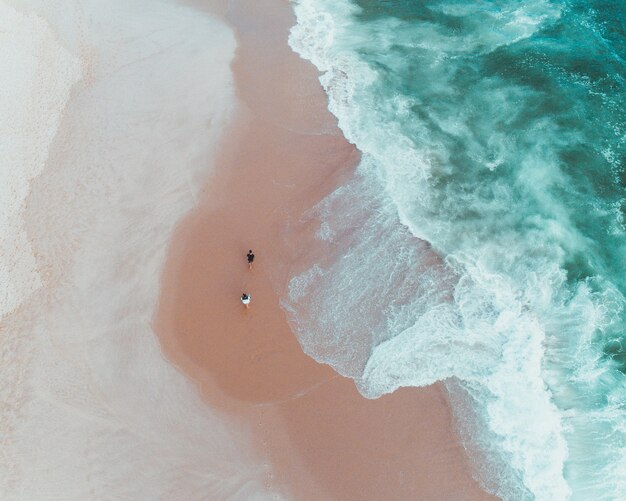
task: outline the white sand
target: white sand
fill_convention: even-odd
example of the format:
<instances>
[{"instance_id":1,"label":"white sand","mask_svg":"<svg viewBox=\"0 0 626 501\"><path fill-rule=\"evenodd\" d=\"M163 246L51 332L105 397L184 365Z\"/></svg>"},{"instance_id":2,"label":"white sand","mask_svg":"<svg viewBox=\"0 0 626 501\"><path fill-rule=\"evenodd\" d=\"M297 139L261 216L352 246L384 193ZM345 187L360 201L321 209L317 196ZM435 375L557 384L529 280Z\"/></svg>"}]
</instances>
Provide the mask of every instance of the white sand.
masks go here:
<instances>
[{"instance_id":1,"label":"white sand","mask_svg":"<svg viewBox=\"0 0 626 501\"><path fill-rule=\"evenodd\" d=\"M0 498L13 500L156 499L249 499L265 496L266 467L248 451L246 436L201 402L194 387L163 359L150 324L157 301L160 271L173 226L192 205L211 167L213 151L235 104L229 64L236 44L230 28L206 14L168 1L16 0L12 8L0 3L0 23L1 63L12 65L8 75L0 71L3 105L0 180L3 184L1 223L3 227L2 256L10 261L0 271L3 287L0 332L0 406Z\"/></svg>"},{"instance_id":2,"label":"white sand","mask_svg":"<svg viewBox=\"0 0 626 501\"><path fill-rule=\"evenodd\" d=\"M34 15L24 15L0 1L0 59L2 66L0 73L0 300L0 317L16 308L29 294L41 286L41 280L37 272L35 260L23 226L22 212L29 188L29 181L39 174L44 167L48 154L48 149L56 133L60 117L72 86L80 77L80 62L54 40L54 34L43 19Z\"/></svg>"}]
</instances>

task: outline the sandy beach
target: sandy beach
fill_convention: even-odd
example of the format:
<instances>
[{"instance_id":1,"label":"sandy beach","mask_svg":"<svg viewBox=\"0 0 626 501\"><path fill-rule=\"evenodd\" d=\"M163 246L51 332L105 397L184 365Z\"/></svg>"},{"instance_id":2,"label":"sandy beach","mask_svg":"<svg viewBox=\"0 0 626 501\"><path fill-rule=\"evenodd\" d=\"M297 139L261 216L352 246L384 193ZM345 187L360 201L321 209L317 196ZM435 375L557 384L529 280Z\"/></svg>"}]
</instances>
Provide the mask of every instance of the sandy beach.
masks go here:
<instances>
[{"instance_id":1,"label":"sandy beach","mask_svg":"<svg viewBox=\"0 0 626 501\"><path fill-rule=\"evenodd\" d=\"M306 265L298 260L305 246L315 245L309 225L299 224L302 214L338 185L349 179L360 155L343 137L326 105L326 97L318 82L315 68L297 57L287 45L288 28L295 22L289 3L280 0L232 1L221 13L236 32L238 46L233 66L237 95L242 105L222 144L213 175L208 179L197 207L180 222L173 237L162 279L162 287L155 327L166 356L185 374L197 383L207 404L227 413L233 425L249 433L257 454L270 465L266 485L291 499L491 499L472 478L468 462L452 428L451 415L443 389L438 385L421 389L404 389L376 400L366 400L356 390L353 382L304 355L278 303L289 279ZM252 272L248 269L244 255L251 248L257 256ZM251 308L246 311L238 299L244 291L252 295Z\"/></svg>"},{"instance_id":2,"label":"sandy beach","mask_svg":"<svg viewBox=\"0 0 626 501\"><path fill-rule=\"evenodd\" d=\"M625 123L624 2L580 2L337 0L0 0L0 461L0 501L178 500L399 500L452 501L622 499L626 484L626 391L623 172ZM249 269L246 255L251 249L257 258Z\"/></svg>"},{"instance_id":3,"label":"sandy beach","mask_svg":"<svg viewBox=\"0 0 626 501\"><path fill-rule=\"evenodd\" d=\"M0 127L4 138L0 152L1 189L3 238L0 247L0 379L0 498L13 500L158 499L250 499L265 489L266 468L254 458L244 434L201 400L193 384L164 359L151 325L159 293L160 273L175 223L196 204L199 187L212 169L216 142L236 105L230 67L236 44L231 28L212 15L175 2L75 0L56 2L0 0L0 32L3 60Z\"/></svg>"}]
</instances>

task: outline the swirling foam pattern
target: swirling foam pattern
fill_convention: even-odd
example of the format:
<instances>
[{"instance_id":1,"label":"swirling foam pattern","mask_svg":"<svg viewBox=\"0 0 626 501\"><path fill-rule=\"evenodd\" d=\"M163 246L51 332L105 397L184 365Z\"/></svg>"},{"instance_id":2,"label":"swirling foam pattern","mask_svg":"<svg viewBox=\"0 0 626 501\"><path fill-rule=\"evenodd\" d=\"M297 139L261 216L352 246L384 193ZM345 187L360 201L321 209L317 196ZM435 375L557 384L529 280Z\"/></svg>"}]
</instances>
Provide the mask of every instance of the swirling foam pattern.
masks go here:
<instances>
[{"instance_id":1,"label":"swirling foam pattern","mask_svg":"<svg viewBox=\"0 0 626 501\"><path fill-rule=\"evenodd\" d=\"M321 220L319 239L327 244L327 258L293 280L284 301L307 353L354 378L363 395L374 398L402 386L421 386L444 380L450 389L460 428L484 485L505 499L618 500L626 490L626 383L624 200L624 162L626 155L625 9L622 2L519 0L480 1L300 0L295 3L298 23L291 32L291 46L320 69L331 108L347 138L364 153L356 177L313 209L311 215Z\"/></svg>"}]
</instances>

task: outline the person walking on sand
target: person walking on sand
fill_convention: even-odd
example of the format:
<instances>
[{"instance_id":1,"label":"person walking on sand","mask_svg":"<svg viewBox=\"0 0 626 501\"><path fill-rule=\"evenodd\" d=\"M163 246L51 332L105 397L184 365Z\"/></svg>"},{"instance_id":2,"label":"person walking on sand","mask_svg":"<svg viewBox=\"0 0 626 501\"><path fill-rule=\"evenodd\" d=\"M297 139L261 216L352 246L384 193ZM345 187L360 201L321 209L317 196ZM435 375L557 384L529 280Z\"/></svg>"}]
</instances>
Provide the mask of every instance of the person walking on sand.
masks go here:
<instances>
[{"instance_id":1,"label":"person walking on sand","mask_svg":"<svg viewBox=\"0 0 626 501\"><path fill-rule=\"evenodd\" d=\"M243 293L241 297L241 301L248 310L251 299L251 295L247 294L248 293Z\"/></svg>"},{"instance_id":2,"label":"person walking on sand","mask_svg":"<svg viewBox=\"0 0 626 501\"><path fill-rule=\"evenodd\" d=\"M253 267L253 262L255 257L251 249L248 253L247 255L247 259L250 271Z\"/></svg>"}]
</instances>

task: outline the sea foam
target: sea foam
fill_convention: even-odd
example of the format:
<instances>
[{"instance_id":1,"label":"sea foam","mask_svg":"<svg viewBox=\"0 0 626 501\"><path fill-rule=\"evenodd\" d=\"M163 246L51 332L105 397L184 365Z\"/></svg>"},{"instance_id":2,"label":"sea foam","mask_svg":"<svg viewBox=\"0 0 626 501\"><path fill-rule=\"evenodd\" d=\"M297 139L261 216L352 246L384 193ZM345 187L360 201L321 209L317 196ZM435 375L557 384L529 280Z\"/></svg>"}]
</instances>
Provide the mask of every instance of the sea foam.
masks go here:
<instances>
[{"instance_id":1,"label":"sea foam","mask_svg":"<svg viewBox=\"0 0 626 501\"><path fill-rule=\"evenodd\" d=\"M608 338L618 361L622 348L620 337L625 301L619 287L620 239L606 240L603 225L620 234L612 211L620 196L607 188L615 162L604 165L605 153L587 157L577 150L581 141L606 145L616 127L621 131L619 105L611 95L620 80L594 83L592 93L580 88L581 77L543 63L551 41L562 31L586 41L590 34L577 33L581 17L558 2L500 2L497 7L482 3L376 4L303 0L296 2L297 26L291 31L290 45L320 69L330 108L347 138L364 154L353 183L339 189L311 212L328 244L327 258L293 280L299 295L290 289L284 303L306 352L353 378L363 395L374 398L403 386L421 386L444 380L449 387L468 449L474 450L482 485L506 499L614 499L624 484L624 413L614 405L623 397L623 373L603 354ZM586 107L583 121L568 105L558 110L554 95L561 101L575 95ZM599 189L607 198L591 197L589 165L594 165ZM609 123L587 127L602 114ZM559 46L554 61L563 61L563 48ZM601 252L595 240L605 239Z\"/></svg>"}]
</instances>

